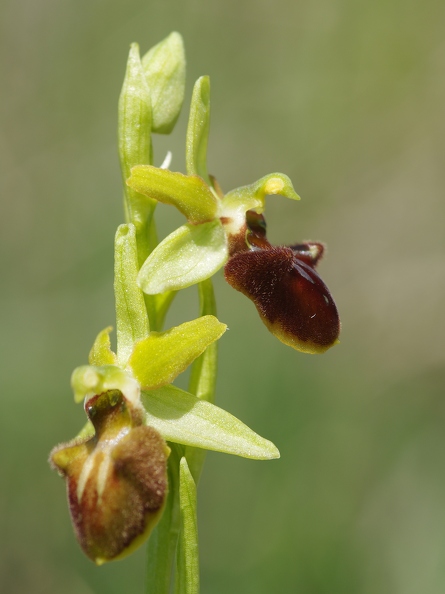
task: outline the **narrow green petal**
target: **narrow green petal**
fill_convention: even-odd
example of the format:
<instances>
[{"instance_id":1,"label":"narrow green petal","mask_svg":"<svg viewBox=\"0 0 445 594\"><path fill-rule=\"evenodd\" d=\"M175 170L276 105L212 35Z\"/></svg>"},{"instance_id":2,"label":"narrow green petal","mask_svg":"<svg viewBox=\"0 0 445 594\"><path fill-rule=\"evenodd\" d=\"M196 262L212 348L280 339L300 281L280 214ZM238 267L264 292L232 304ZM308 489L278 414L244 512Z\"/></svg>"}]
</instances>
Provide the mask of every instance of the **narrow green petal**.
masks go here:
<instances>
[{"instance_id":1,"label":"narrow green petal","mask_svg":"<svg viewBox=\"0 0 445 594\"><path fill-rule=\"evenodd\" d=\"M146 294L156 294L171 290L178 290L193 285L210 277L226 263L228 256L228 251L226 237L220 220L216 220L196 225L187 224L179 228L162 241L149 256L143 265L138 276L138 284Z\"/></svg>"},{"instance_id":2,"label":"narrow green petal","mask_svg":"<svg viewBox=\"0 0 445 594\"><path fill-rule=\"evenodd\" d=\"M253 459L271 459L279 457L279 452L274 444L258 435L231 414L208 402L199 399L192 395L173 386L165 386L158 389L141 393L141 399L147 415L147 424L152 426L159 431L164 438L169 441L226 453Z\"/></svg>"},{"instance_id":3,"label":"narrow green petal","mask_svg":"<svg viewBox=\"0 0 445 594\"><path fill-rule=\"evenodd\" d=\"M142 66L146 79L151 99L153 123L152 121L152 130L157 133L168 134L172 131L180 112L184 97L185 81L185 55L182 37L179 33L173 32L166 38L148 51L142 58Z\"/></svg>"},{"instance_id":4,"label":"narrow green petal","mask_svg":"<svg viewBox=\"0 0 445 594\"><path fill-rule=\"evenodd\" d=\"M279 195L296 200L301 199L296 193L288 176L280 173L273 173L264 177L252 184L238 188L226 194L222 202L222 216L233 217L235 212L239 212L243 215L248 210L255 210L260 213L264 210L265 204L265 199L267 195Z\"/></svg>"},{"instance_id":5,"label":"narrow green petal","mask_svg":"<svg viewBox=\"0 0 445 594\"><path fill-rule=\"evenodd\" d=\"M199 560L198 537L197 514L197 499L196 486L193 478L191 474L185 456L180 460L180 527L177 556L177 577L175 585L175 594L199 594Z\"/></svg>"},{"instance_id":6,"label":"narrow green petal","mask_svg":"<svg viewBox=\"0 0 445 594\"><path fill-rule=\"evenodd\" d=\"M195 360L209 345L222 336L226 329L226 325L221 323L213 316L204 316L183 324L161 333L153 332L146 338L136 343L128 364L134 376L143 388L148 389L159 387L171 382Z\"/></svg>"},{"instance_id":7,"label":"narrow green petal","mask_svg":"<svg viewBox=\"0 0 445 594\"><path fill-rule=\"evenodd\" d=\"M115 353L110 349L110 337L109 335L112 330L111 325L100 332L97 336L89 354L89 364L97 366L106 365L113 365L117 364L117 358Z\"/></svg>"},{"instance_id":8,"label":"narrow green petal","mask_svg":"<svg viewBox=\"0 0 445 594\"><path fill-rule=\"evenodd\" d=\"M136 281L138 272L138 257L136 243L135 227L130 224L119 225L115 238L115 280L114 285L116 305L117 333L117 353L119 364L124 365L131 353L135 342L146 337L149 332L149 324L143 294Z\"/></svg>"},{"instance_id":9,"label":"narrow green petal","mask_svg":"<svg viewBox=\"0 0 445 594\"><path fill-rule=\"evenodd\" d=\"M207 149L210 121L210 81L208 76L202 76L195 83L192 96L188 126L187 130L186 149L186 168L189 175L198 175L205 180L208 185L212 185L207 170Z\"/></svg>"},{"instance_id":10,"label":"narrow green petal","mask_svg":"<svg viewBox=\"0 0 445 594\"><path fill-rule=\"evenodd\" d=\"M132 168L130 177L127 181L127 185L134 190L150 198L166 204L174 205L184 214L191 223L197 223L209 221L215 218L217 211L217 200L210 189L202 179L196 175L187 175L147 165L139 165Z\"/></svg>"}]
</instances>

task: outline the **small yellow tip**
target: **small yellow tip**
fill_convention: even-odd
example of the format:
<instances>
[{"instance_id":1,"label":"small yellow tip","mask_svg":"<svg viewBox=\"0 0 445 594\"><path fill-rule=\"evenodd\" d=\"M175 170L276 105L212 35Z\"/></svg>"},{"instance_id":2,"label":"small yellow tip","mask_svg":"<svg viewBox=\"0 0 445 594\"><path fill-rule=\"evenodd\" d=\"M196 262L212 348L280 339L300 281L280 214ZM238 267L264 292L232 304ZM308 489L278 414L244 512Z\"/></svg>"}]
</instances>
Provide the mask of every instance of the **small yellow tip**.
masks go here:
<instances>
[{"instance_id":1,"label":"small yellow tip","mask_svg":"<svg viewBox=\"0 0 445 594\"><path fill-rule=\"evenodd\" d=\"M272 179L268 180L265 186L265 194L269 195L273 195L278 194L283 190L284 186L284 181L279 178L270 178Z\"/></svg>"}]
</instances>

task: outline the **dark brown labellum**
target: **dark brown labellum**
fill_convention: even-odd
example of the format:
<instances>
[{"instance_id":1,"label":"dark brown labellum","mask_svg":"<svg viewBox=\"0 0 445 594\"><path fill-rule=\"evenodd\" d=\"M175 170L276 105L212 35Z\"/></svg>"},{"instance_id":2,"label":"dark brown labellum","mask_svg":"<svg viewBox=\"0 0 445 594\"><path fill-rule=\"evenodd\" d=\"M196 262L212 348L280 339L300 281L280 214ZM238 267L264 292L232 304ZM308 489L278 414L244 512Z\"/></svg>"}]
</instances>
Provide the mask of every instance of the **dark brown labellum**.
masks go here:
<instances>
[{"instance_id":1,"label":"dark brown labellum","mask_svg":"<svg viewBox=\"0 0 445 594\"><path fill-rule=\"evenodd\" d=\"M284 343L298 350L309 353L323 353L338 341L340 325L337 309L330 292L313 267L323 253L323 244L308 243L287 247L271 247L253 249L237 253L231 257L225 267L225 276L230 285L250 298L255 304L262 319L270 331ZM262 241L268 241L255 224L253 247L257 236Z\"/></svg>"},{"instance_id":2,"label":"dark brown labellum","mask_svg":"<svg viewBox=\"0 0 445 594\"><path fill-rule=\"evenodd\" d=\"M142 415L129 404L118 390L111 390L90 399L86 406L86 411L96 431L93 437L69 442L56 447L50 455L51 464L65 477L72 520L77 537L84 552L98 564L123 557L130 552L146 538L162 513L167 491L167 479L166 466L168 449L160 434L154 429L142 424Z\"/></svg>"}]
</instances>

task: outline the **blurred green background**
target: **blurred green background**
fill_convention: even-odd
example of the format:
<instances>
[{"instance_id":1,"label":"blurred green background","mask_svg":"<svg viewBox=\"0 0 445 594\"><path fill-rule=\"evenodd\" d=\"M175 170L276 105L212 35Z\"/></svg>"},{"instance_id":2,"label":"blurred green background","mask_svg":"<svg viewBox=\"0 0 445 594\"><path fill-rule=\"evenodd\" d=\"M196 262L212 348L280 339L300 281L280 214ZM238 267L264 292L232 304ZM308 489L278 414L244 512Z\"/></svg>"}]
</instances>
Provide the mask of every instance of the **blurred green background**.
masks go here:
<instances>
[{"instance_id":1,"label":"blurred green background","mask_svg":"<svg viewBox=\"0 0 445 594\"><path fill-rule=\"evenodd\" d=\"M139 41L143 53L174 29L183 33L188 58L187 101L173 137L155 137L155 158L158 165L169 148L173 151L173 169L184 170L184 134L192 84L201 73L212 76L212 121L208 164L225 190L251 182L271 171L287 172L303 200L297 203L270 197L267 217L271 241L283 244L305 239L326 241L330 250L320 269L337 302L343 321L341 344L323 356L305 356L282 345L263 327L251 302L216 278L219 316L231 329L221 340L218 403L277 444L282 456L278 462L256 462L210 453L199 488L202 594L336 594L442 594L445 590L445 332L444 133L445 5L442 0L297 0L2 0L0 8L1 80L0 118L1 218L1 352L2 404L0 418L0 591L9 594L112 594L143 592L144 548L124 561L97 568L83 556L73 536L62 481L48 468L47 455L53 445L74 435L83 423L83 407L74 405L69 384L71 369L84 362L96 333L114 320L112 285L114 228L122 221L120 177L116 145L116 109L130 41ZM196 290L189 289L174 305L169 324L196 316ZM172 208L158 208L161 231L166 234L182 221Z\"/></svg>"}]
</instances>

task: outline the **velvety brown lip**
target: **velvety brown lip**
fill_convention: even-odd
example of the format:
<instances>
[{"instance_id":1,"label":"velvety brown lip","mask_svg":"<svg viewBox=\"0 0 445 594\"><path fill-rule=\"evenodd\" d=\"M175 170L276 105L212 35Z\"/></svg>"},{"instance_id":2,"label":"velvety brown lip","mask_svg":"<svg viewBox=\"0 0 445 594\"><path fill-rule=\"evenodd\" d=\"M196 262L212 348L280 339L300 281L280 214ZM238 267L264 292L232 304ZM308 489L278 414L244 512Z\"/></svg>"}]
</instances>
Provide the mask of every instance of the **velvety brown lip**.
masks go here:
<instances>
[{"instance_id":1,"label":"velvety brown lip","mask_svg":"<svg viewBox=\"0 0 445 594\"><path fill-rule=\"evenodd\" d=\"M322 249L313 251L315 257L311 258L311 245L323 244L299 244L293 248L287 247L273 247L239 252L231 257L225 267L225 277L229 284L252 300L266 325L280 340L300 350L312 353L323 352L335 344L338 338L340 327L338 312L334 301L328 289L313 267L321 255Z\"/></svg>"}]
</instances>

